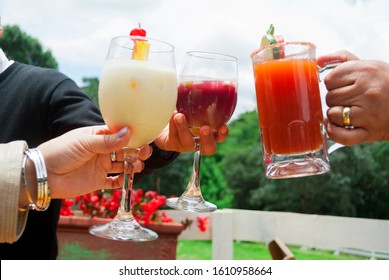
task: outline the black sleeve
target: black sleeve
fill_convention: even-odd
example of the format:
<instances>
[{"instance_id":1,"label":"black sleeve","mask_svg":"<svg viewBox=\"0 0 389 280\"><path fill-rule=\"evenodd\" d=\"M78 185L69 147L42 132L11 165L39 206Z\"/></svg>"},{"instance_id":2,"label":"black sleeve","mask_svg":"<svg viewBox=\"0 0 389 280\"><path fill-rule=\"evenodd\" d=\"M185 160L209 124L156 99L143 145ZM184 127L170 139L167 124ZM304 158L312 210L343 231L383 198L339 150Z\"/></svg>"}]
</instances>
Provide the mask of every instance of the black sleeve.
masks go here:
<instances>
[{"instance_id":1,"label":"black sleeve","mask_svg":"<svg viewBox=\"0 0 389 280\"><path fill-rule=\"evenodd\" d=\"M152 170L158 169L164 167L168 165L176 159L179 154L178 152L174 152L166 151L159 149L153 142L151 145L153 149L153 152L149 159L148 158L145 162L145 166L144 170L140 173L135 174L135 183L136 183L144 177L148 175L154 171Z\"/></svg>"},{"instance_id":2,"label":"black sleeve","mask_svg":"<svg viewBox=\"0 0 389 280\"><path fill-rule=\"evenodd\" d=\"M99 125L104 124L104 122L98 107L71 79L66 79L59 83L52 93L50 100L50 108L48 120L49 129L52 133L52 137L56 137L73 129L86 126Z\"/></svg>"}]
</instances>

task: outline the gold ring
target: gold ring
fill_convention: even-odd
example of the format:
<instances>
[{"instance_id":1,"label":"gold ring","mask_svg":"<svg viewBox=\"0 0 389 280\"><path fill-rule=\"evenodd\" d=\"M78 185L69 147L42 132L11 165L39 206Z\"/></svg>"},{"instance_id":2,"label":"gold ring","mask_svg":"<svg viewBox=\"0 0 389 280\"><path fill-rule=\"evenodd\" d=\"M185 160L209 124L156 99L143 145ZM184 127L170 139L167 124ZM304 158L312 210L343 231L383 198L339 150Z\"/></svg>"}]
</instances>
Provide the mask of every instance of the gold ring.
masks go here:
<instances>
[{"instance_id":1,"label":"gold ring","mask_svg":"<svg viewBox=\"0 0 389 280\"><path fill-rule=\"evenodd\" d=\"M117 160L116 156L116 152L114 151L113 151L110 156L111 158L111 162L115 162Z\"/></svg>"},{"instance_id":2,"label":"gold ring","mask_svg":"<svg viewBox=\"0 0 389 280\"><path fill-rule=\"evenodd\" d=\"M346 126L351 126L350 114L351 108L349 107L345 107L344 106L342 115L343 125Z\"/></svg>"}]
</instances>

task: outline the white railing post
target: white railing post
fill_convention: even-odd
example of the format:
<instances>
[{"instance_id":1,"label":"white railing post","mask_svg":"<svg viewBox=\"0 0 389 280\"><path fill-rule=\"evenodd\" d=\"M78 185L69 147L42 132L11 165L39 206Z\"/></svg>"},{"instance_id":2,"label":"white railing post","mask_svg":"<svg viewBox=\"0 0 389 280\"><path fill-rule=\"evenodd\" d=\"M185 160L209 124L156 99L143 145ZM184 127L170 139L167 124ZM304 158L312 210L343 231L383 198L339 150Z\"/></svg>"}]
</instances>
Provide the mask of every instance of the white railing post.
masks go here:
<instances>
[{"instance_id":1,"label":"white railing post","mask_svg":"<svg viewBox=\"0 0 389 280\"><path fill-rule=\"evenodd\" d=\"M233 250L234 228L234 215L233 210L229 209L224 209L222 210L218 210L212 213L211 217L212 227L212 259L217 260L233 260Z\"/></svg>"}]
</instances>

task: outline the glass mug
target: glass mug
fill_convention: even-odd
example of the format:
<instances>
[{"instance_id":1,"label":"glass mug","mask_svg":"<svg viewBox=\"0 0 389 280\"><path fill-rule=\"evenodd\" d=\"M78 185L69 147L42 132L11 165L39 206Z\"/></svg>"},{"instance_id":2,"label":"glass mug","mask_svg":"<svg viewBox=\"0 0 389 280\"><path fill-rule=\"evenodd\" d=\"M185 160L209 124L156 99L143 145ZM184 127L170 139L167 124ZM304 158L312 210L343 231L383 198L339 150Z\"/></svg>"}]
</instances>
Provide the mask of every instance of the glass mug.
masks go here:
<instances>
[{"instance_id":1,"label":"glass mug","mask_svg":"<svg viewBox=\"0 0 389 280\"><path fill-rule=\"evenodd\" d=\"M289 178L306 176L326 173L330 170L329 153L329 143L326 134L321 101L319 83L319 72L333 68L333 65L319 70L315 54L316 46L307 42L291 42L266 46L255 51L251 55L254 73L258 115L262 144L263 157L266 177L270 179ZM330 151L334 150L342 145L335 143L331 144L336 144Z\"/></svg>"}]
</instances>

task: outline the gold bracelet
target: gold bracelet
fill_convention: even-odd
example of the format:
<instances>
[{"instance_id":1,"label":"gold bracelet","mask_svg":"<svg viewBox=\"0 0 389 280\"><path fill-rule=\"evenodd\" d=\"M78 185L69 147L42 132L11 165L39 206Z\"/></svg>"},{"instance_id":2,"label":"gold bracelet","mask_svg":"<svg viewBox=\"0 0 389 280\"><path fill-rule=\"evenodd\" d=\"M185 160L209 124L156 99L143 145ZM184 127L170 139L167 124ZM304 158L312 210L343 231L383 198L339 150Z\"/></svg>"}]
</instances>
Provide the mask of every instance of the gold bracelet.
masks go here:
<instances>
[{"instance_id":1,"label":"gold bracelet","mask_svg":"<svg viewBox=\"0 0 389 280\"><path fill-rule=\"evenodd\" d=\"M24 186L25 190L29 203L29 209L40 211L45 211L49 207L51 199L50 196L50 190L47 179L47 173L44 160L41 152L37 149L28 149L25 153L23 160L22 167L22 173ZM27 183L25 175L25 169L26 161L27 157L31 159L35 166L37 181L37 200L38 201L34 202L29 192L27 187Z\"/></svg>"}]
</instances>

